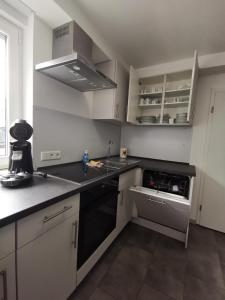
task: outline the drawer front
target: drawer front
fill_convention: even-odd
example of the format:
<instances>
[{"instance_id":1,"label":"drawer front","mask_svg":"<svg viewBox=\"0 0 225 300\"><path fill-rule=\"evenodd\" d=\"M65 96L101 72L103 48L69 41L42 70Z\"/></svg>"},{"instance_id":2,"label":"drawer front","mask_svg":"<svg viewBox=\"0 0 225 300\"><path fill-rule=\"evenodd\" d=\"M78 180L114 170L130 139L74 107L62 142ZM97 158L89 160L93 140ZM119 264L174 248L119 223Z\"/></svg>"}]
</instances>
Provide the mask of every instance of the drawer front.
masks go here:
<instances>
[{"instance_id":1,"label":"drawer front","mask_svg":"<svg viewBox=\"0 0 225 300\"><path fill-rule=\"evenodd\" d=\"M134 185L135 185L136 175L137 169L132 169L134 170L131 170L127 172L120 175L119 180L119 191L121 191L130 187Z\"/></svg>"},{"instance_id":2,"label":"drawer front","mask_svg":"<svg viewBox=\"0 0 225 300\"><path fill-rule=\"evenodd\" d=\"M15 225L14 223L1 228L0 229L0 259L6 256L15 251Z\"/></svg>"},{"instance_id":3,"label":"drawer front","mask_svg":"<svg viewBox=\"0 0 225 300\"><path fill-rule=\"evenodd\" d=\"M49 207L39 211L24 218L18 221L17 232L18 249L24 245L40 236L47 231L65 220L74 214L79 212L80 197L79 195L75 195Z\"/></svg>"},{"instance_id":4,"label":"drawer front","mask_svg":"<svg viewBox=\"0 0 225 300\"><path fill-rule=\"evenodd\" d=\"M145 188L137 187L130 189L130 195L135 202L137 209L138 217L140 217L177 230L182 232L186 232L187 227L190 215L190 205L188 201L175 196L175 198L164 195L166 193L158 193Z\"/></svg>"}]
</instances>

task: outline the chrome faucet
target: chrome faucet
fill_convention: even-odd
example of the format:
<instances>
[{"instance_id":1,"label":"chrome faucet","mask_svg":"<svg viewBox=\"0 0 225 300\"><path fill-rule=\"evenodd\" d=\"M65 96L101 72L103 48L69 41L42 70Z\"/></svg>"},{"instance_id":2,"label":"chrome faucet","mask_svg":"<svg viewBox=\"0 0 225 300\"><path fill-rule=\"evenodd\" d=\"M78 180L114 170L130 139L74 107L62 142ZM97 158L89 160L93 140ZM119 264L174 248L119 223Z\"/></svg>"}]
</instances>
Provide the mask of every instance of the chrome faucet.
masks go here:
<instances>
[{"instance_id":1,"label":"chrome faucet","mask_svg":"<svg viewBox=\"0 0 225 300\"><path fill-rule=\"evenodd\" d=\"M113 145L113 141L111 140L109 140L108 143L108 147L107 158L110 158L111 154L111 146Z\"/></svg>"}]
</instances>

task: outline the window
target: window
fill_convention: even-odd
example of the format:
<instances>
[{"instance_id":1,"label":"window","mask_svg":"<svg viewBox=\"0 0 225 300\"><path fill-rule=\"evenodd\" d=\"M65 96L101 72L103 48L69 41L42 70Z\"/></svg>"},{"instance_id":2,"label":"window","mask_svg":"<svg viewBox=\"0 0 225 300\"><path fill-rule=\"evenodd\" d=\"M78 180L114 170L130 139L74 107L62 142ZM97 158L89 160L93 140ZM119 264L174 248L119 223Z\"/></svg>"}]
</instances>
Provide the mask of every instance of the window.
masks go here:
<instances>
[{"instance_id":1,"label":"window","mask_svg":"<svg viewBox=\"0 0 225 300\"><path fill-rule=\"evenodd\" d=\"M8 152L8 146L6 130L7 128L7 121L6 116L7 112L6 91L6 86L7 68L7 55L6 48L7 38L4 34L0 32L0 158L5 157L7 156Z\"/></svg>"},{"instance_id":2,"label":"window","mask_svg":"<svg viewBox=\"0 0 225 300\"><path fill-rule=\"evenodd\" d=\"M20 48L21 32L19 28L2 17L0 17L0 169L7 167L8 163L9 149L9 143L10 139L9 134L9 127L11 123L15 121L15 119L20 118L22 110L21 107L21 90L22 92L21 83L22 85L20 73L21 69L20 66L21 62L20 55L21 55Z\"/></svg>"}]
</instances>

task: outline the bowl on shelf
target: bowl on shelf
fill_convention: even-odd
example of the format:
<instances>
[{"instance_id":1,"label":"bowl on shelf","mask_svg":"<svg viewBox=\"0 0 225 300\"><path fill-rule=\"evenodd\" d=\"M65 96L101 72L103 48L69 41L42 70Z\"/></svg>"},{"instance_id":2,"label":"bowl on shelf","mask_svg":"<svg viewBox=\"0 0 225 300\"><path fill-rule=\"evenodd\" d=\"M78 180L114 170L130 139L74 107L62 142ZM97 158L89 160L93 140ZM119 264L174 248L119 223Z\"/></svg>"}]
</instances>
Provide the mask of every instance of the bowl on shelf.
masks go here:
<instances>
[{"instance_id":1,"label":"bowl on shelf","mask_svg":"<svg viewBox=\"0 0 225 300\"><path fill-rule=\"evenodd\" d=\"M151 116L145 116L137 117L136 120L140 123L156 123L156 117L154 116L149 115Z\"/></svg>"},{"instance_id":2,"label":"bowl on shelf","mask_svg":"<svg viewBox=\"0 0 225 300\"><path fill-rule=\"evenodd\" d=\"M176 115L176 123L187 123L187 113L179 113L177 114Z\"/></svg>"}]
</instances>

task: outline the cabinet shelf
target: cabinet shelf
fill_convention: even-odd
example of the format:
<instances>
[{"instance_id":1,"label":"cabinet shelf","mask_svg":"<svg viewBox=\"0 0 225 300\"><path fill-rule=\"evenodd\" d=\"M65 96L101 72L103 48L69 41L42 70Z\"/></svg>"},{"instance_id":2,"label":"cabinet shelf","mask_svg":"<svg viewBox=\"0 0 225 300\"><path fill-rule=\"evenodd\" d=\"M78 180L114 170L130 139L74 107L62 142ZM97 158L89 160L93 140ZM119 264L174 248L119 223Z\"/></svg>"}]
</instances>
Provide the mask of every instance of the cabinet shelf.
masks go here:
<instances>
[{"instance_id":1,"label":"cabinet shelf","mask_svg":"<svg viewBox=\"0 0 225 300\"><path fill-rule=\"evenodd\" d=\"M160 94L161 98L163 93L161 90L160 92L156 92L146 93L140 93L139 96L141 97L145 97L150 96L148 97L155 96L159 96Z\"/></svg>"},{"instance_id":2,"label":"cabinet shelf","mask_svg":"<svg viewBox=\"0 0 225 300\"><path fill-rule=\"evenodd\" d=\"M184 107L188 105L189 103L189 101L184 101L186 102L176 102L168 103L164 103L164 107L172 107L170 108ZM142 104L140 105L139 103L138 107L141 108L150 108L154 109L157 108L161 108L162 104Z\"/></svg>"},{"instance_id":3,"label":"cabinet shelf","mask_svg":"<svg viewBox=\"0 0 225 300\"><path fill-rule=\"evenodd\" d=\"M144 126L166 126L181 127L189 127L192 125L189 123L175 123L171 124L167 123L146 123L148 122L142 123L137 122L132 124L135 124L133 125Z\"/></svg>"},{"instance_id":4,"label":"cabinet shelf","mask_svg":"<svg viewBox=\"0 0 225 300\"><path fill-rule=\"evenodd\" d=\"M191 88L186 88L184 89L178 89L166 90L165 93L167 95L174 96L179 95L183 94L181 95L186 95L190 94L190 92Z\"/></svg>"},{"instance_id":5,"label":"cabinet shelf","mask_svg":"<svg viewBox=\"0 0 225 300\"><path fill-rule=\"evenodd\" d=\"M138 107L143 108L161 108L161 104L162 106L161 102L160 104L142 104L138 105Z\"/></svg>"}]
</instances>

